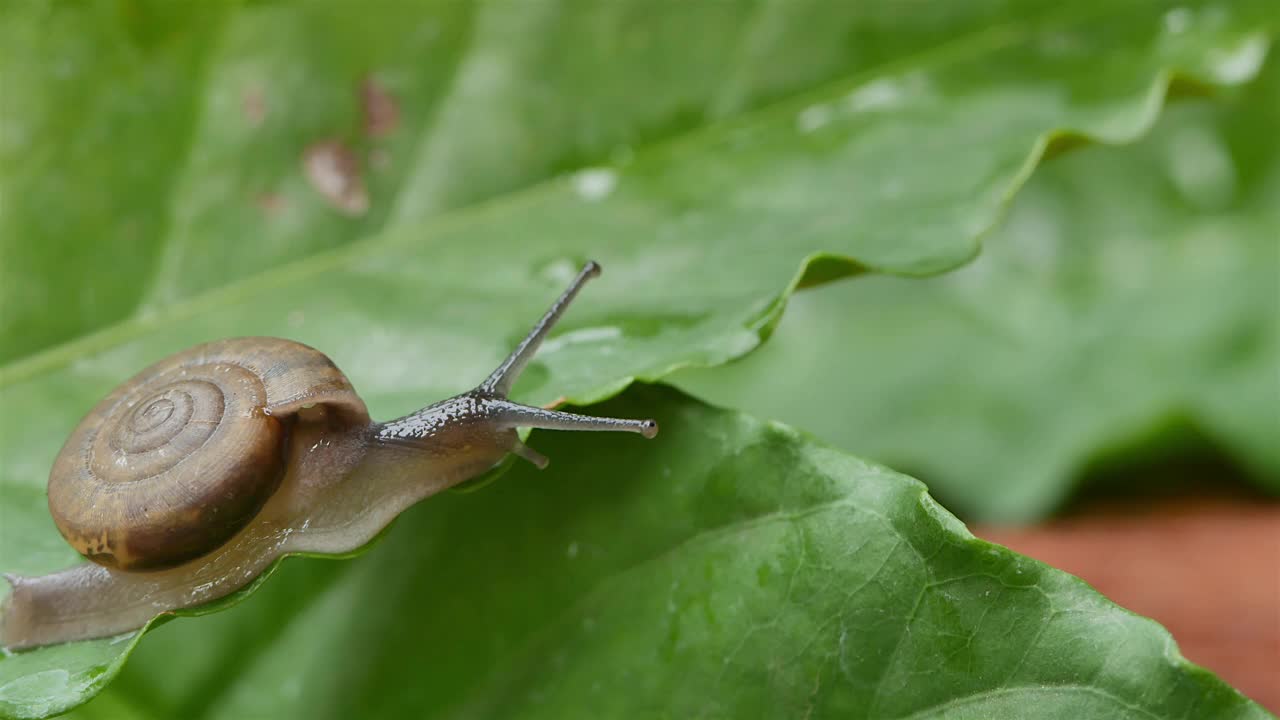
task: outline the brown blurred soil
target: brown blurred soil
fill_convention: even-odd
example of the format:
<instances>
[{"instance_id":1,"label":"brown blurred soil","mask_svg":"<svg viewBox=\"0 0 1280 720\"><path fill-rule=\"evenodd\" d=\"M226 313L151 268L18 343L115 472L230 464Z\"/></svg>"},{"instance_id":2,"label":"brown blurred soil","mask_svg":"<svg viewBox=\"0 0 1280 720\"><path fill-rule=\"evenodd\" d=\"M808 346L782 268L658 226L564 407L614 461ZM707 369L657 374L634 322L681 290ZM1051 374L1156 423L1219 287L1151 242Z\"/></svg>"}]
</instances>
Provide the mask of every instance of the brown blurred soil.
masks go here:
<instances>
[{"instance_id":1,"label":"brown blurred soil","mask_svg":"<svg viewBox=\"0 0 1280 720\"><path fill-rule=\"evenodd\" d=\"M977 535L1077 575L1118 604L1163 623L1188 659L1209 669L1272 712L1280 715L1280 504L1220 484L1162 498L1116 497L1088 500L1064 517L1028 528L974 527Z\"/></svg>"}]
</instances>

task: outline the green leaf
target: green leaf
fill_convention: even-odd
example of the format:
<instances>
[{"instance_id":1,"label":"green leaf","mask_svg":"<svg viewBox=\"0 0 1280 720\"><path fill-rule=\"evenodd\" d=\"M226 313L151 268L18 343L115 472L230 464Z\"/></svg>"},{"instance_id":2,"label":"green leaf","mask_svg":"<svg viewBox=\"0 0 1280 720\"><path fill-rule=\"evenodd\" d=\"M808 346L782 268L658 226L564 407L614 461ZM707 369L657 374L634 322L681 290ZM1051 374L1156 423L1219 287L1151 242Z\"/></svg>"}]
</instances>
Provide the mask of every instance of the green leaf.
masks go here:
<instances>
[{"instance_id":1,"label":"green leaf","mask_svg":"<svg viewBox=\"0 0 1280 720\"><path fill-rule=\"evenodd\" d=\"M145 291L170 218L165 203L179 179L181 162L200 108L195 92L224 14L218 3L150 4L148 13L135 13L141 5L104 2L78 4L35 1L0 4L0 155L0 363L121 319Z\"/></svg>"},{"instance_id":2,"label":"green leaf","mask_svg":"<svg viewBox=\"0 0 1280 720\"><path fill-rule=\"evenodd\" d=\"M323 348L348 372L377 417L392 416L474 384L505 352L584 256L599 258L608 269L517 390L524 400L596 400L617 392L634 378L658 379L679 366L719 364L752 350L773 327L792 288L872 268L907 273L944 271L975 254L978 235L991 226L1044 152L1085 136L1116 142L1132 139L1151 125L1176 68L1186 89L1241 82L1253 72L1266 45L1250 20L1256 8L1245 2L1187 11L1176 24L1164 18L1166 6L1088 7L1042 18L1035 3L994 28L962 33L940 46L938 30L911 35L896 62L845 75L822 64L836 79L798 95L769 80L772 31L787 47L804 45L806 22L783 20L788 2L762 8L759 45L748 44L740 78L715 115L729 115L752 99L788 95L762 110L696 128L673 141L636 145L630 157L428 221L407 220L379 236L227 284L240 271L209 267L211 290L177 302L159 301L127 321L0 368L0 451L0 569L30 574L53 570L77 560L55 531L45 509L43 485L51 459L81 414L113 386L154 359L212 337L249 334L285 335ZM82 702L113 676L138 638L107 641L26 653L0 661L0 698L37 715ZM277 240L253 226L211 228L197 249L216 239L235 257L271 252ZM915 21L867 16L862 47L874 61L892 59L893 30ZM18 318L75 316L75 333L93 326L60 302L15 307ZM31 245L53 257L94 242L91 236ZM481 58L497 54L503 67L519 67L528 59L494 40ZM181 183L201 209L208 167ZM155 277L165 284L198 266L168 263ZM231 167L216 187L233 186L256 169ZM687 27L673 21L668 31L692 54ZM95 278L116 271L111 261L82 267ZM220 163L254 163L257 153L234 158L208 151ZM0 23L14 36L39 35L22 23ZM19 276L30 267L5 262L0 268ZM9 257L16 245L7 231L0 247ZM270 45L279 35L262 32L257 42ZM723 75L690 60L707 78ZM246 5L243 12L289 5ZM814 3L812 13L839 5Z\"/></svg>"},{"instance_id":3,"label":"green leaf","mask_svg":"<svg viewBox=\"0 0 1280 720\"><path fill-rule=\"evenodd\" d=\"M776 130L813 129L809 152L842 146L851 132L867 138L846 152L863 170L839 197L857 197L867 231L880 237L881 252L864 259L890 267L938 268L973 248L963 241L989 226L1004 199L1030 167L1027 151L1043 132L1060 127L1116 140L1130 137L1151 120L1165 82L1156 73L1181 67L1208 81L1237 82L1251 70L1228 50L1264 2L1182 7L1177 25L1160 20L1166 3L1071 8L1069 14L1037 0L914 4L904 10L818 0L664 3L660 12L641 0L460 3L449 0L374 0L352 14L347 3L201 3L197 13L161 0L97 0L85 3L7 3L0 11L0 65L7 101L1 108L0 191L6 199L0 237L0 361L15 360L119 321L148 324L172 304L265 272L264 284L280 279L271 269L382 231L526 186L558 171L590 164L622 164L654 142L784 97L794 98L772 133L719 134L722 148L752 147L739 165L718 163L687 179L724 193L722 173L751 172L750 164L777 151ZM325 139L343 141L362 164L369 208L346 214L328 204L307 182L303 157ZM955 244L942 257L884 253L926 230ZM677 234L699 230L688 191L661 197ZM360 102L371 86L395 119L370 128ZM887 233L877 223L923 211L914 226ZM743 197L764 209L788 201L785 192ZM846 252L839 244L809 249Z\"/></svg>"},{"instance_id":4,"label":"green leaf","mask_svg":"<svg viewBox=\"0 0 1280 720\"><path fill-rule=\"evenodd\" d=\"M632 148L936 46L944 39L974 40L996 11L1003 23L1042 16L1052 3L992 0L903 12L815 0L662 3L660 11L644 0L458 2L454 0L368 0L354 13L346 0L263 3L107 0L67 3L33 0L0 6L0 70L6 101L0 107L0 191L6 198L0 229L0 363L130 317L144 317L178 300L404 223L526 186L555 173L632 152ZM335 208L309 185L303 165L307 150L326 140L345 142L362 163L367 208ZM366 108L370 97L379 111L371 124Z\"/></svg>"},{"instance_id":5,"label":"green leaf","mask_svg":"<svg viewBox=\"0 0 1280 720\"><path fill-rule=\"evenodd\" d=\"M1197 13L1174 31L1145 5L1139 10L1112 10L1109 19L1003 26L875 74L837 82L800 98L638 153L625 167L594 169L504 200L405 228L193 298L0 369L0 392L8 406L40 409L17 420L0 420L3 491L21 505L34 507L49 461L77 418L112 386L155 359L212 337L254 334L289 336L330 352L381 417L466 388L501 357L529 323L527 308L542 306L584 256L599 258L609 272L518 391L539 403L562 395L582 402L608 396L633 378L656 379L681 366L711 366L748 353L776 321L787 295L808 269L810 283L869 268L918 273L947 269L976 252L976 236L996 220L1047 144L1046 130L1065 127L1112 141L1131 138L1151 123L1174 66L1211 81L1240 81L1254 70L1262 41L1244 14ZM61 542L50 532L0 548L0 566L29 572Z\"/></svg>"},{"instance_id":6,"label":"green leaf","mask_svg":"<svg viewBox=\"0 0 1280 720\"><path fill-rule=\"evenodd\" d=\"M138 718L667 717L1070 718L1264 718L1268 715L1207 672L1184 661L1165 630L1108 602L1074 577L973 537L913 480L822 446L783 426L712 408L667 389L636 387L601 411L658 417L665 431L653 444L619 436L586 443L570 436L535 433L533 440L553 456L554 474L521 467L483 493L445 496L411 510L382 545L320 581L306 569L322 563L292 561L250 602L204 622L174 621L145 643L108 697ZM110 717L93 703L78 718Z\"/></svg>"},{"instance_id":7,"label":"green leaf","mask_svg":"<svg viewBox=\"0 0 1280 720\"><path fill-rule=\"evenodd\" d=\"M914 473L961 516L990 520L1030 520L1061 505L1082 469L1102 459L1165 448L1192 432L1226 449L1249 467L1259 486L1280 494L1280 384L1280 325L1277 321L1277 279L1280 275L1280 146L1274 131L1280 121L1280 63L1272 62L1264 76L1246 95L1220 109L1197 103L1173 108L1147 141L1122 151L1091 149L1048 166L1019 194L1006 224L987 240L982 256L958 272L923 282L877 277L797 296L771 344L733 367L679 375L676 384L711 400L791 422L849 450Z\"/></svg>"}]
</instances>

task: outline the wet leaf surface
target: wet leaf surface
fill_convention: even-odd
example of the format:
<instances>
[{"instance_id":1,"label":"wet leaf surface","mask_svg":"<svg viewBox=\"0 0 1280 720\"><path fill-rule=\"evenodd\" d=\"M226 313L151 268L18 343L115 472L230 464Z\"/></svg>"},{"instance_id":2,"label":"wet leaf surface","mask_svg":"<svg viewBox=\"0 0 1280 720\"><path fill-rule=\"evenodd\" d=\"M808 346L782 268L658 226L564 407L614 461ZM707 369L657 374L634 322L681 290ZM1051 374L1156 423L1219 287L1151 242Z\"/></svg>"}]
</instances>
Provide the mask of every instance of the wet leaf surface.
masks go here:
<instances>
[{"instance_id":1,"label":"wet leaf surface","mask_svg":"<svg viewBox=\"0 0 1280 720\"><path fill-rule=\"evenodd\" d=\"M196 7L155 0L93 0L84 3L12 2L0 10L0 64L5 90L0 175L7 210L0 218L0 361L11 361L121 321L146 317L174 303L382 231L510 192L575 168L622 162L646 146L818 86L913 57L945 42L982 43L983 28L997 18L1022 36L1052 3L990 0L926 12L804 0L772 5L751 0L663 4L660 11L639 0L462 3L451 0L371 0L353 14L347 2L203 2ZM363 192L337 201L307 166L311 149L344 146L356 166L326 177L332 186L361 171ZM1182 29L1193 39L1207 19L1202 18Z\"/></svg>"}]
</instances>

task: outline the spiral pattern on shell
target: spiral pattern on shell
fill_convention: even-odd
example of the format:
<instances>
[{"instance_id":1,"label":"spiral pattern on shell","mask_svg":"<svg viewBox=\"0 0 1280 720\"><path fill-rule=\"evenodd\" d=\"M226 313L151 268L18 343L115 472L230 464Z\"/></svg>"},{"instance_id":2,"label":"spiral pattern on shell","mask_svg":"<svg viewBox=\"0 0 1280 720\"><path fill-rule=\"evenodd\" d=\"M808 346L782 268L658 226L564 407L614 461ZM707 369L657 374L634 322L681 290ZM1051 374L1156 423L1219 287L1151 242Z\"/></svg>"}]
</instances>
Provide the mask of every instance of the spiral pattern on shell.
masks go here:
<instances>
[{"instance_id":1,"label":"spiral pattern on shell","mask_svg":"<svg viewBox=\"0 0 1280 720\"><path fill-rule=\"evenodd\" d=\"M325 355L305 345L273 338L240 338L201 345L160 361L117 388L81 421L55 460L49 483L49 507L60 532L80 553L99 564L125 570L163 569L188 561L221 546L253 518L276 490L284 470L288 417L300 407L316 404L334 405L359 419L368 415L344 376Z\"/></svg>"}]
</instances>

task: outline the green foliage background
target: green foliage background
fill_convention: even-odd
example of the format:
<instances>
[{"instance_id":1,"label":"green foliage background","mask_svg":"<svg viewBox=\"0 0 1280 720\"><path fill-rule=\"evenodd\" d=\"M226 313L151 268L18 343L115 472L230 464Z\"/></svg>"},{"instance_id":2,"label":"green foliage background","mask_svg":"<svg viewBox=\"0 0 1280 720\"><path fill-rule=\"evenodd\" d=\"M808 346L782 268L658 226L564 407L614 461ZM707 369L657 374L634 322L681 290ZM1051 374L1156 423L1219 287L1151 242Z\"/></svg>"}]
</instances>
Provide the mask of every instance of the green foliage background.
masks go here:
<instances>
[{"instance_id":1,"label":"green foliage background","mask_svg":"<svg viewBox=\"0 0 1280 720\"><path fill-rule=\"evenodd\" d=\"M1192 3L901 2L650 2L565 0L201 3L6 3L0 13L0 396L0 434L0 569L40 574L77 561L49 522L42 491L50 459L80 416L111 387L156 358L214 336L287 335L325 350L346 370L377 417L391 417L475 384L587 256L607 268L516 390L526 402L612 400L608 412L659 417L660 440L534 435L555 465L543 475L523 468L480 492L435 498L406 514L382 543L354 562L290 561L259 588L216 604L229 612L170 623L163 631L37 650L0 659L0 713L33 718L75 707L80 718L511 716L832 717L1266 717L1265 712L1178 655L1165 631L1110 604L1074 578L973 538L913 480L845 454L847 450L920 475L964 518L1035 519L1061 505L1083 466L1099 458L1161 451L1190 434L1234 454L1266 490L1280 488L1277 287L1280 264L1280 69L1264 61L1277 20L1267 2ZM363 164L368 210L340 213L309 185L301 159L318 141L349 144ZM371 86L395 100L394 127L370 127L360 107ZM785 427L708 406L694 396L813 430L841 451ZM689 393L638 385L670 379ZM1156 124L1167 95L1182 99Z\"/></svg>"}]
</instances>

